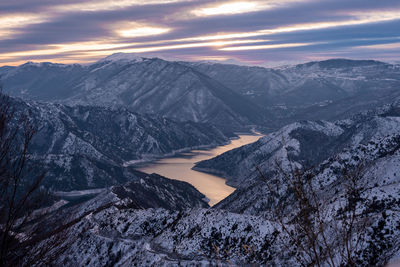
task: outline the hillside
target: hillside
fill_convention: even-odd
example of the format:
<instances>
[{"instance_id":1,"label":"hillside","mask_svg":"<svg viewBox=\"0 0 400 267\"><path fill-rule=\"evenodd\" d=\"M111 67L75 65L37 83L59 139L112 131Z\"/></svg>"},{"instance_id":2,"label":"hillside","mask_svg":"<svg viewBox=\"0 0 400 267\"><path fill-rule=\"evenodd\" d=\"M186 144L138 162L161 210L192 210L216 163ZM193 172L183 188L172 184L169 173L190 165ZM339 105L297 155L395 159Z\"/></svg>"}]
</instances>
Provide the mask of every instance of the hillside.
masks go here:
<instances>
[{"instance_id":1,"label":"hillside","mask_svg":"<svg viewBox=\"0 0 400 267\"><path fill-rule=\"evenodd\" d=\"M12 98L12 104L18 113L29 114L29 119L37 131L30 146L31 162L37 162L48 170L44 183L53 189L68 191L108 186L128 181L132 175L125 166L130 162L146 161L178 152L203 147L211 147L229 142L229 138L212 125L190 122L178 122L162 117L142 115L131 112L124 108L111 108L80 106L71 107L59 104L27 102Z\"/></svg>"}]
</instances>

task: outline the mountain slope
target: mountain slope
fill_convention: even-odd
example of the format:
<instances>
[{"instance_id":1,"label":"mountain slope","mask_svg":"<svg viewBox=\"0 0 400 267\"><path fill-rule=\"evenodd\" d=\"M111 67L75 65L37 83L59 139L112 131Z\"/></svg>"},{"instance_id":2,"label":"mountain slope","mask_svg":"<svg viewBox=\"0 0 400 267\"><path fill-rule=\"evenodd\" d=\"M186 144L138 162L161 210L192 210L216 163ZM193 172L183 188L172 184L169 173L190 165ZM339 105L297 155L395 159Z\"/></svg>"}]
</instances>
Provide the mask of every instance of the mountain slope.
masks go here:
<instances>
[{"instance_id":1,"label":"mountain slope","mask_svg":"<svg viewBox=\"0 0 400 267\"><path fill-rule=\"evenodd\" d=\"M251 67L211 63L185 63L200 71L225 85L233 90L250 99L261 106L266 107L274 114L282 125L299 120L340 119L359 112L390 103L395 99L400 97L400 81L399 77L400 70L399 66L371 60L360 60L332 59L327 61L311 62L294 66L274 68Z\"/></svg>"},{"instance_id":2,"label":"mountain slope","mask_svg":"<svg viewBox=\"0 0 400 267\"><path fill-rule=\"evenodd\" d=\"M29 114L33 123L39 130L32 143L32 153L39 155L62 154L83 154L91 156L101 154L106 157L120 163L131 160L137 160L153 156L160 156L184 149L188 149L203 146L213 146L230 141L224 134L211 125L188 122L177 122L161 117L140 115L124 109L116 109L96 107L80 106L71 107L57 104L50 104L31 102L14 101L14 105L22 113Z\"/></svg>"},{"instance_id":3,"label":"mountain slope","mask_svg":"<svg viewBox=\"0 0 400 267\"><path fill-rule=\"evenodd\" d=\"M26 264L36 266L45 264L61 265L66 263L77 264L83 263L89 266L108 265L131 266L136 264L153 266L236 265L301 266L296 257L297 246L291 241L299 232L291 231L289 235L274 216L277 202L284 201L284 219L287 227L293 227L294 218L303 215L296 213L291 192L282 176L273 171L275 160L287 171L292 167L315 166L311 182L314 186L318 202L325 206L323 218L327 233L327 242L334 245L344 236L334 228L343 223L343 203L348 195L346 184L346 169L364 162L365 170L358 178L363 191L354 199L356 214L366 221L365 234L353 256L359 266L379 266L396 257L400 250L400 179L398 173L400 169L400 104L394 104L356 115L349 119L334 122L316 121L304 121L289 125L262 138L258 142L233 150L206 162L210 168L218 168L211 164L220 161L224 163L221 169L229 173L234 183L241 185L234 193L211 209L198 208L205 206L202 195L185 183L170 181L156 175L148 175L132 172L132 182L105 190L93 199L62 210L61 215L53 214L42 221L44 226L57 225L55 229L46 229L44 237L38 239L37 244L29 249L30 253L24 258ZM258 173L250 168L258 164L266 179L261 179ZM339 263L342 256L338 247L334 247L335 258ZM230 153L231 162L221 161ZM276 190L268 186L271 181ZM357 233L353 232L352 238L356 238Z\"/></svg>"},{"instance_id":4,"label":"mountain slope","mask_svg":"<svg viewBox=\"0 0 400 267\"><path fill-rule=\"evenodd\" d=\"M250 124L263 124L265 111L242 97L238 94L207 76L177 62L170 62L155 58L138 58L127 60L117 55L113 55L89 66L69 65L62 65L47 63L36 64L28 63L7 72L2 78L6 91L13 95L30 99L64 103L71 105L82 105L124 107L136 112L162 115L181 121L209 122L218 125L227 126L240 129L244 126Z\"/></svg>"},{"instance_id":5,"label":"mountain slope","mask_svg":"<svg viewBox=\"0 0 400 267\"><path fill-rule=\"evenodd\" d=\"M89 266L108 265L131 266L135 264L157 266L230 265L248 265L301 266L293 253L296 249L288 237L274 220L264 216L234 213L216 208L210 209L194 209L181 212L165 209L140 209L127 198L102 208L98 208L96 199L77 207L72 216L81 216L79 220L71 226L40 242L24 260L39 265L48 262L58 265L64 262L77 264L83 262ZM370 198L361 197L367 207L363 211L372 223L366 230L366 241L361 244L357 258L360 266L382 265L400 250L398 240L400 236L399 211L400 204L398 178L386 185L380 184L365 192ZM336 208L332 213L326 214L328 220L340 216ZM340 186L327 189L325 195L330 197ZM332 205L337 205L338 194ZM397 154L396 164L400 164ZM263 206L267 210L272 206ZM336 235L329 235L333 240ZM55 249L46 250L50 246ZM267 193L260 198L266 198Z\"/></svg>"},{"instance_id":6,"label":"mountain slope","mask_svg":"<svg viewBox=\"0 0 400 267\"><path fill-rule=\"evenodd\" d=\"M250 180L256 179L258 176L255 166L268 173L272 174L276 160L283 161L285 166L289 164L289 160L295 162L299 167L303 164L315 164L331 155L343 145L339 140L344 131L341 127L329 122L321 121L315 122L307 121L303 121L286 126L279 130L259 139L257 142L231 150L211 159L197 163L194 169L220 174L227 178L227 183L236 187L243 185L246 186Z\"/></svg>"},{"instance_id":7,"label":"mountain slope","mask_svg":"<svg viewBox=\"0 0 400 267\"><path fill-rule=\"evenodd\" d=\"M276 132L269 134L253 144L247 145L225 153L215 158L195 164L197 169L220 173L228 178L228 183L239 187L235 192L219 203L216 207L230 210L235 212L257 214L264 211L268 204L268 198L262 197L269 194L269 189L265 183L264 179L270 179L275 176L279 167L290 173L290 169L314 167L318 175L319 183L330 190L335 190L340 183L340 174L346 166L353 166L363 162L366 166L365 175L366 182L372 192L382 187L382 192L387 192L386 186L392 183L390 191L398 186L398 179L396 173L400 166L396 163L400 149L400 121L399 102L384 107L354 116L350 119L330 123L326 122L302 122L289 125ZM264 177L256 170L255 165L259 168ZM377 174L376 168L382 173Z\"/></svg>"},{"instance_id":8,"label":"mountain slope","mask_svg":"<svg viewBox=\"0 0 400 267\"><path fill-rule=\"evenodd\" d=\"M229 138L212 125L189 122L176 122L163 117L140 115L129 111L123 108L118 109L81 106L70 107L58 104L27 102L16 99L11 99L11 103L17 112L21 114L29 114L29 119L37 131L32 141L29 153L32 162L37 162L48 170L45 180L46 185L56 190L78 190L90 188L104 187L128 181L132 178L131 172L123 166L131 161L135 162L149 160L166 155L171 155L176 152L202 147L210 147L229 142Z\"/></svg>"},{"instance_id":9,"label":"mountain slope","mask_svg":"<svg viewBox=\"0 0 400 267\"><path fill-rule=\"evenodd\" d=\"M72 105L89 105L119 107L126 107L130 110L141 113L159 114L181 121L209 122L230 129L240 130L249 125L260 125L276 129L281 126L300 120L334 120L388 103L400 96L400 66L369 60L356 60L334 59L278 68L249 67L214 63L190 62L175 62L154 58L144 58L122 53L115 54L88 66L55 64L49 63L27 63L18 67L1 68L1 79L8 93L27 99L64 103Z\"/></svg>"}]
</instances>

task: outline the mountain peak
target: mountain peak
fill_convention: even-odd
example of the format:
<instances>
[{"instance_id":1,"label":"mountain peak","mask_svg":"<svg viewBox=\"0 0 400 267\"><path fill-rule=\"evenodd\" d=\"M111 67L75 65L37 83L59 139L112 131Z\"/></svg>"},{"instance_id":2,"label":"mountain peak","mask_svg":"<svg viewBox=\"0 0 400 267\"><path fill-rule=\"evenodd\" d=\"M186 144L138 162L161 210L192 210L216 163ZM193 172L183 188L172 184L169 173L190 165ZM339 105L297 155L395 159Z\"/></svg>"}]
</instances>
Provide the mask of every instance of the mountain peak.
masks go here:
<instances>
[{"instance_id":1,"label":"mountain peak","mask_svg":"<svg viewBox=\"0 0 400 267\"><path fill-rule=\"evenodd\" d=\"M115 53L100 60L100 62L111 61L115 62L118 61L142 61L144 58L141 56L137 54L133 53L124 53L118 52L120 53Z\"/></svg>"}]
</instances>

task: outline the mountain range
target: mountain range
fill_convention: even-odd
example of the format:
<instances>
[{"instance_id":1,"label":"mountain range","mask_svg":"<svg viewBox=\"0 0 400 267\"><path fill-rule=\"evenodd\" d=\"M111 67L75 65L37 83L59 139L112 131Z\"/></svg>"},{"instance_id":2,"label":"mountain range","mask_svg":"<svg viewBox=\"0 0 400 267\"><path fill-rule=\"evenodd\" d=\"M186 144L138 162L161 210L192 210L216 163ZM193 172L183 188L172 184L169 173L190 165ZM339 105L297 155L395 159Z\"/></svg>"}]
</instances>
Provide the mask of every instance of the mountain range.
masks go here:
<instances>
[{"instance_id":1,"label":"mountain range","mask_svg":"<svg viewBox=\"0 0 400 267\"><path fill-rule=\"evenodd\" d=\"M83 105L115 107L125 107L131 111L149 114L157 114L181 121L208 122L217 125L222 129L239 130L249 129L248 125L256 125L269 129L277 129L286 124L300 120L335 120L388 103L400 96L399 89L400 81L399 76L400 66L371 60L358 60L336 59L277 68L252 67L215 63L168 61L157 58L144 58L121 53L112 55L90 65L67 65L48 63L27 63L17 67L0 67L1 80L7 92L14 96L41 101L62 103L70 105Z\"/></svg>"},{"instance_id":2,"label":"mountain range","mask_svg":"<svg viewBox=\"0 0 400 267\"><path fill-rule=\"evenodd\" d=\"M285 179L274 170L278 165L289 174L293 168L314 168L313 182L318 200L327 205L324 215L327 224L339 223L346 191L346 170L362 164L364 169L359 177L363 190L357 201L356 213L369 219L365 232L365 237L356 252L357 263L362 266L380 265L398 257L400 232L400 191L398 171L400 167L400 107L399 102L366 112L360 113L348 119L333 122L319 121L305 121L292 124L267 135L256 142L227 152L213 159L198 163L198 167L224 174L230 183L239 189L209 210L202 207L200 194L193 192L187 196L187 189L179 191L173 183L165 189L156 181L164 178L142 176L135 183L118 186L105 190L90 200L63 210L66 215L51 216L42 222L45 226L56 219L59 225L71 225L65 230L52 234L50 238L40 238L39 244L26 259L39 265L46 261L56 264L85 262L89 266L113 264L124 266L139 264L162 266L207 264L234 265L252 264L297 266L299 263L291 252L296 250L295 244L290 243L290 238L274 217L274 203L281 200L289 201L284 215L289 224L292 217L291 194L287 189ZM332 232L328 235L329 241L339 239L340 232ZM168 198L168 202L153 200L154 195ZM268 183L274 184L278 191L272 191ZM187 203L186 208L178 208L179 203ZM47 251L42 249L55 245L55 249ZM262 176L255 170L253 166L259 166ZM35 255L40 255L40 259L35 259Z\"/></svg>"},{"instance_id":3,"label":"mountain range","mask_svg":"<svg viewBox=\"0 0 400 267\"><path fill-rule=\"evenodd\" d=\"M29 153L29 164L42 166L47 172L44 184L56 196L50 206L37 211L44 216L32 217L17 238L26 250L17 252L22 265L152 266L235 265L300 266L298 248L292 238L301 238L301 234L285 230L279 219L290 229L295 229L295 222L314 210L296 211L295 197L288 178L302 171L311 175L304 178L313 188L312 195L324 208L322 232L327 233L325 243L331 243L335 261L342 257L338 243L343 237L336 227L346 225L346 212L353 207L355 214L365 222L364 237L351 255L359 266L380 266L400 258L400 175L400 66L376 61L335 59L277 68L248 67L215 63L171 61L121 54L116 54L89 65L66 65L47 63L27 63L21 66L0 68L1 80L18 114L29 114L29 121L38 128ZM210 208L204 195L187 183L137 171L131 164L196 148L205 148L227 143L236 131L248 131L255 128L265 131L265 135L256 142L226 152L214 158L196 163L194 169L223 176L236 189L231 195ZM360 189L347 206L343 206L349 196L349 171L363 169L356 175ZM350 232L349 240L355 239L358 233ZM283 217L276 218L277 209ZM315 248L324 253L323 248Z\"/></svg>"}]
</instances>

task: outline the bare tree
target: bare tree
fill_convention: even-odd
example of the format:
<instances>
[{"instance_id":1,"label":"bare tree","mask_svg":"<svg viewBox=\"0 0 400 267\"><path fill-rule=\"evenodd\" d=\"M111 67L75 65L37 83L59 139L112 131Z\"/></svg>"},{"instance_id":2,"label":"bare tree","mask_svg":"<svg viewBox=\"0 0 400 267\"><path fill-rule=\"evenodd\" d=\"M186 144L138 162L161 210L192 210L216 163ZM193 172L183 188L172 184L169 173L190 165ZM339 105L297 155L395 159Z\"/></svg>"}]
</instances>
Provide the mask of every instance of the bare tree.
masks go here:
<instances>
[{"instance_id":1,"label":"bare tree","mask_svg":"<svg viewBox=\"0 0 400 267\"><path fill-rule=\"evenodd\" d=\"M29 146L35 133L35 129L30 122L28 116L16 112L12 105L11 99L0 91L0 265L5 266L10 265L19 248L19 232L25 225L29 216L29 211L37 204L34 198L38 190L45 173L31 167L28 163L29 156L28 152Z\"/></svg>"},{"instance_id":2,"label":"bare tree","mask_svg":"<svg viewBox=\"0 0 400 267\"><path fill-rule=\"evenodd\" d=\"M289 170L284 168L275 160L277 172L274 178L267 179L258 167L255 167L266 183L269 191L277 196L274 205L271 209L271 220L278 224L283 243L288 249L292 250L297 262L303 266L357 266L357 252L362 246L366 232L368 220L359 209L361 195L364 191L361 181L364 169L363 165L345 167L340 178L341 191L325 197L323 191L317 190L316 175L318 171L314 168L302 169L291 167L295 164L289 164ZM332 201L332 196L337 197L337 201Z\"/></svg>"}]
</instances>

